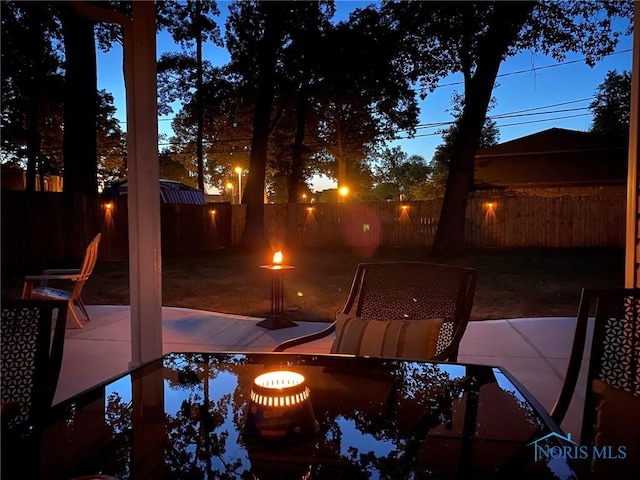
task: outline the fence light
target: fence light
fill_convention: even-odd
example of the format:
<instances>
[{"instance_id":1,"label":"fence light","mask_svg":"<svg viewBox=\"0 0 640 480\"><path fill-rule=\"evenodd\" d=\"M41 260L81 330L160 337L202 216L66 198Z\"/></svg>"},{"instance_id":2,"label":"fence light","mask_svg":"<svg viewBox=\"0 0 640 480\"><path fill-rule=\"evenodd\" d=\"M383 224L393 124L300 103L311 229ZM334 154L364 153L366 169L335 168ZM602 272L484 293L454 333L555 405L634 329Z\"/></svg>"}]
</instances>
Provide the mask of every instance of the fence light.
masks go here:
<instances>
[{"instance_id":1,"label":"fence light","mask_svg":"<svg viewBox=\"0 0 640 480\"><path fill-rule=\"evenodd\" d=\"M109 201L104 204L105 209L107 210L111 210L113 207L113 203Z\"/></svg>"},{"instance_id":2,"label":"fence light","mask_svg":"<svg viewBox=\"0 0 640 480\"><path fill-rule=\"evenodd\" d=\"M339 196L339 202L345 202L346 200L346 198L349 193L349 188L345 186L344 186L338 189Z\"/></svg>"}]
</instances>

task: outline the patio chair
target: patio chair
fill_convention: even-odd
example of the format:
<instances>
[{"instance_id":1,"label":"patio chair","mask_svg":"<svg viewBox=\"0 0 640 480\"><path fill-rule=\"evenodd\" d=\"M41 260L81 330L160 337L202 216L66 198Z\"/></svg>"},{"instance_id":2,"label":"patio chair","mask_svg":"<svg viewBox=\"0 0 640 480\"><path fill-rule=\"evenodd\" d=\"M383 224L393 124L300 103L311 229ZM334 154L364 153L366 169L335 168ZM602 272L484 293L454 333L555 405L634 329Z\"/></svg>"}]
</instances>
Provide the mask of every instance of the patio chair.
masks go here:
<instances>
[{"instance_id":1,"label":"patio chair","mask_svg":"<svg viewBox=\"0 0 640 480\"><path fill-rule=\"evenodd\" d=\"M358 266L347 301L342 311L337 314L335 322L321 332L289 340L277 346L274 351L278 352L337 333L330 352L406 359L456 361L459 345L470 317L478 271L470 268L419 262L391 262L386 263L362 263Z\"/></svg>"},{"instance_id":2,"label":"patio chair","mask_svg":"<svg viewBox=\"0 0 640 480\"><path fill-rule=\"evenodd\" d=\"M79 328L84 328L74 308L77 305L84 315L87 321L92 320L81 297L82 289L92 273L96 263L98 254L98 249L101 238L101 234L97 234L86 249L82 265L80 269L48 269L43 271L42 275L31 275L25 277L22 298L56 299L68 301L68 313ZM73 284L70 290L55 288L48 286L49 280L62 280L71 281ZM41 282L34 289L33 285L37 281Z\"/></svg>"},{"instance_id":3,"label":"patio chair","mask_svg":"<svg viewBox=\"0 0 640 480\"><path fill-rule=\"evenodd\" d=\"M640 288L618 288L596 289L584 288L582 292L572 348L566 375L559 396L551 411L552 418L559 424L564 419L574 394L585 352L586 337L590 321L590 310L594 305L593 333L588 362L580 444L586 446L606 447L624 445L627 450L625 460L594 459L591 465L592 472L596 477L611 478L629 478L627 474L640 471Z\"/></svg>"},{"instance_id":4,"label":"patio chair","mask_svg":"<svg viewBox=\"0 0 640 480\"><path fill-rule=\"evenodd\" d=\"M51 407L59 377L63 353L68 302L59 300L29 299L2 299L0 319L0 351L2 422L3 431L22 425L34 426L41 423L46 412ZM54 326L54 313L57 309L57 319Z\"/></svg>"}]
</instances>

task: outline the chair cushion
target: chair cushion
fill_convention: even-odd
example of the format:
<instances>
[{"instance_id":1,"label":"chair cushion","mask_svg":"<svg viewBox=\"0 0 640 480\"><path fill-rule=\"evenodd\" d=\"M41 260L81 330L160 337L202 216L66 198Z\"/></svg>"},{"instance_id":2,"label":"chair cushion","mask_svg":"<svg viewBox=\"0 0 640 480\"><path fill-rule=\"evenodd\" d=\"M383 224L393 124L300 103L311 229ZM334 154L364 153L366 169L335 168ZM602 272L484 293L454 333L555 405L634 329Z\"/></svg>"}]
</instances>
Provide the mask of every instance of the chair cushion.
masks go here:
<instances>
[{"instance_id":1,"label":"chair cushion","mask_svg":"<svg viewBox=\"0 0 640 480\"><path fill-rule=\"evenodd\" d=\"M54 299L65 300L69 300L71 294L68 291L60 289L49 287L37 287L32 290L32 297L35 298L41 297Z\"/></svg>"},{"instance_id":2,"label":"chair cushion","mask_svg":"<svg viewBox=\"0 0 640 480\"><path fill-rule=\"evenodd\" d=\"M418 360L429 360L435 355L437 342L443 319L439 318L420 320L389 320L366 319L350 316L343 313L338 313L336 319L336 337L331 348L331 353L338 353L387 358L398 358Z\"/></svg>"},{"instance_id":3,"label":"chair cushion","mask_svg":"<svg viewBox=\"0 0 640 480\"><path fill-rule=\"evenodd\" d=\"M592 383L592 389L596 402L597 409L594 444L598 448L612 446L612 455L618 455L618 446L624 446L626 450L626 459L599 459L595 458L592 462L592 471L597 478L630 478L631 472L640 472L640 398L624 390L612 386L596 378Z\"/></svg>"}]
</instances>

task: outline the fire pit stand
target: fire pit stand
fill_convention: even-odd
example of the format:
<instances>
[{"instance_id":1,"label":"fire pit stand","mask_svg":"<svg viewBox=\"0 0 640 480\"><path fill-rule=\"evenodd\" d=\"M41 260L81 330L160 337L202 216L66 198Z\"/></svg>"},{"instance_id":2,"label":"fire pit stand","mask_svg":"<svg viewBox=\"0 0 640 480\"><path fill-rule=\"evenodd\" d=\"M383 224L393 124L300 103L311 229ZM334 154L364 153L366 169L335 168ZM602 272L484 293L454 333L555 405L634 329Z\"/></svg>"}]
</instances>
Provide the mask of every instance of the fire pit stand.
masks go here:
<instances>
[{"instance_id":1,"label":"fire pit stand","mask_svg":"<svg viewBox=\"0 0 640 480\"><path fill-rule=\"evenodd\" d=\"M258 323L258 326L271 330L287 328L297 326L296 323L283 317L284 309L283 277L285 272L295 268L294 266L281 264L271 264L269 265L262 265L259 267L271 271L271 308L270 317Z\"/></svg>"}]
</instances>

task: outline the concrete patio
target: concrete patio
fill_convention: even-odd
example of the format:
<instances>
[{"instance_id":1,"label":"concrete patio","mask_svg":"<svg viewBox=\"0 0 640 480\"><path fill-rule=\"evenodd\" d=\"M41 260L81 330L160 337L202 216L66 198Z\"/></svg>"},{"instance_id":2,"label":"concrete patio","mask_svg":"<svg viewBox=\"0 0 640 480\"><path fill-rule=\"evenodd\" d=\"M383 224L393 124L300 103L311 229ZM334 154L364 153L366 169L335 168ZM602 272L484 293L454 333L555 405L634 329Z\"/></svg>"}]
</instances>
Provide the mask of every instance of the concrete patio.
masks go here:
<instances>
[{"instance_id":1,"label":"concrete patio","mask_svg":"<svg viewBox=\"0 0 640 480\"><path fill-rule=\"evenodd\" d=\"M575 325L575 317L547 317L480 321L469 324L461 344L459 362L503 366L527 388L547 410L551 408L561 387L571 347ZM85 323L84 329L68 328L61 374L54 404L101 382L128 370L131 352L130 337L130 318L128 306L88 306L93 321ZM314 332L326 327L325 323L299 322L297 327L278 330L267 330L255 325L263 319L258 318L171 307L163 307L163 349L165 353L183 351L223 352L272 351L274 347L286 339ZM585 377L581 377L573 402L561 427L579 439ZM328 353L332 337L290 350L309 353Z\"/></svg>"}]
</instances>

